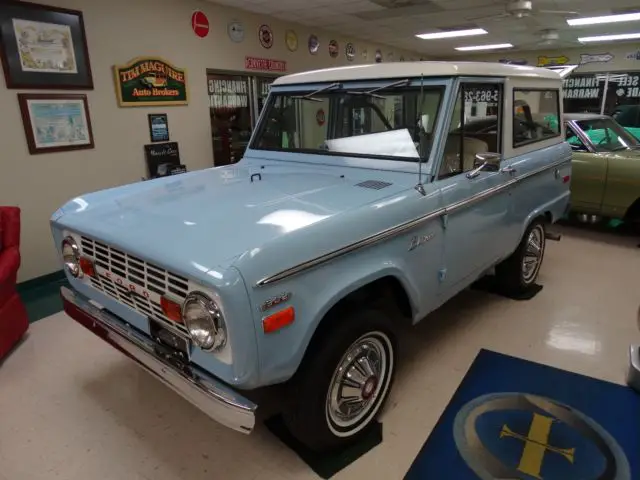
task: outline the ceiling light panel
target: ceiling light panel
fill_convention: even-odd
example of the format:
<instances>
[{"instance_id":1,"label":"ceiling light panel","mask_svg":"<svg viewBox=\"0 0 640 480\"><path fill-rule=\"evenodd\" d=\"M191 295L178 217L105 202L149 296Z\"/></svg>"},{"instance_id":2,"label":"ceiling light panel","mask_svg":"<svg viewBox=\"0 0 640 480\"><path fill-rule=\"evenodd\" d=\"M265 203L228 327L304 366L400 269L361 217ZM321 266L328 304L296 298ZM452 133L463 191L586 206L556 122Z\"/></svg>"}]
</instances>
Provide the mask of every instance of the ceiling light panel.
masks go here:
<instances>
[{"instance_id":1,"label":"ceiling light panel","mask_svg":"<svg viewBox=\"0 0 640 480\"><path fill-rule=\"evenodd\" d=\"M566 21L569 26L579 26L626 22L635 21L640 21L640 12L636 12L634 13L621 14L615 15L611 15L591 17L567 19Z\"/></svg>"},{"instance_id":2,"label":"ceiling light panel","mask_svg":"<svg viewBox=\"0 0 640 480\"><path fill-rule=\"evenodd\" d=\"M485 30L480 28L476 28L472 29L461 30L445 31L428 33L418 34L417 33L416 37L426 40L431 40L451 38L464 37L470 36L483 35L489 33Z\"/></svg>"},{"instance_id":3,"label":"ceiling light panel","mask_svg":"<svg viewBox=\"0 0 640 480\"><path fill-rule=\"evenodd\" d=\"M481 45L472 46L456 47L455 50L460 51L470 51L489 50L502 49L513 48L513 45L509 43L502 43L504 44Z\"/></svg>"},{"instance_id":4,"label":"ceiling light panel","mask_svg":"<svg viewBox=\"0 0 640 480\"><path fill-rule=\"evenodd\" d=\"M579 37L578 41L582 43L600 42L611 41L620 41L627 40L640 39L640 33L628 33L626 34L622 34L604 35L585 37Z\"/></svg>"}]
</instances>

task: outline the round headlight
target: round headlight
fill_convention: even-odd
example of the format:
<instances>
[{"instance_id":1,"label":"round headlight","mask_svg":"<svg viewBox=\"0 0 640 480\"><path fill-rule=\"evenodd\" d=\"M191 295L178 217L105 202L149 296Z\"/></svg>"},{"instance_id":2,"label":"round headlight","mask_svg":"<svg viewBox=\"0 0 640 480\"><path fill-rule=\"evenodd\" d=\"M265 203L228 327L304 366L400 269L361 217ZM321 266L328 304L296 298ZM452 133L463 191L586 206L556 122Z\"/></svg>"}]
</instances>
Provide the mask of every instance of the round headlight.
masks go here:
<instances>
[{"instance_id":1,"label":"round headlight","mask_svg":"<svg viewBox=\"0 0 640 480\"><path fill-rule=\"evenodd\" d=\"M226 345L227 337L226 326L222 312L219 307L213 300L203 293L199 292L192 292L187 297L183 305L183 320L194 343L205 350L220 350Z\"/></svg>"},{"instance_id":2,"label":"round headlight","mask_svg":"<svg viewBox=\"0 0 640 480\"><path fill-rule=\"evenodd\" d=\"M68 236L62 242L62 255L65 268L73 277L77 277L81 275L80 262L80 251L78 245L72 237Z\"/></svg>"}]
</instances>

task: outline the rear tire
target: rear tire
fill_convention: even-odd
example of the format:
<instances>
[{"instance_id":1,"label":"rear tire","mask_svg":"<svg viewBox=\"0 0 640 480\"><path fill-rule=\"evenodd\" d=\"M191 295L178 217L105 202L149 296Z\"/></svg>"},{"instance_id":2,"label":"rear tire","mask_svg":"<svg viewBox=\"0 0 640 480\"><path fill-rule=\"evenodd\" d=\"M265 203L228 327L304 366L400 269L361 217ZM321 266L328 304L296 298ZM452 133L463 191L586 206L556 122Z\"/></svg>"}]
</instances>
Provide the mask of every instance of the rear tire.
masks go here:
<instances>
[{"instance_id":1,"label":"rear tire","mask_svg":"<svg viewBox=\"0 0 640 480\"><path fill-rule=\"evenodd\" d=\"M300 441L312 450L323 451L340 448L356 441L360 433L375 420L387 398L394 379L396 360L396 338L391 320L381 312L374 310L355 311L347 309L332 324L331 331L307 352L305 360L291 382L289 394L293 404L283 413L284 421L290 432Z\"/></svg>"},{"instance_id":2,"label":"rear tire","mask_svg":"<svg viewBox=\"0 0 640 480\"><path fill-rule=\"evenodd\" d=\"M509 293L516 294L524 293L535 284L542 264L546 243L546 233L545 222L541 219L536 219L529 226L525 232L519 245L514 253L496 267L496 277L499 285L502 290Z\"/></svg>"}]
</instances>

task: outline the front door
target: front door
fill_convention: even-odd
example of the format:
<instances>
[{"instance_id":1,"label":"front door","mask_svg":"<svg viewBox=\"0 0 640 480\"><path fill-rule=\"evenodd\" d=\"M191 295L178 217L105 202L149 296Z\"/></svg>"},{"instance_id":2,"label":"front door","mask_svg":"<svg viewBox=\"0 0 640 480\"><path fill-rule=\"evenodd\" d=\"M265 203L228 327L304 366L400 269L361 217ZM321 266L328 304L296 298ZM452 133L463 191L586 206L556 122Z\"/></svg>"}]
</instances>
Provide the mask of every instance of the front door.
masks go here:
<instances>
[{"instance_id":1,"label":"front door","mask_svg":"<svg viewBox=\"0 0 640 480\"><path fill-rule=\"evenodd\" d=\"M436 182L441 189L443 202L448 211L442 218L445 240L440 292L446 297L451 296L477 277L503 255L507 247L510 206L510 191L499 189L510 180L509 174L500 171L499 167L487 167L477 171L476 155L484 153L502 154L502 119L503 87L501 83L488 83L462 83L459 88L457 99L445 144Z\"/></svg>"},{"instance_id":2,"label":"front door","mask_svg":"<svg viewBox=\"0 0 640 480\"><path fill-rule=\"evenodd\" d=\"M574 210L596 214L600 213L604 196L608 168L606 156L595 153L591 153L589 148L571 125L567 123L566 134L566 141L572 146L572 159L571 204Z\"/></svg>"}]
</instances>

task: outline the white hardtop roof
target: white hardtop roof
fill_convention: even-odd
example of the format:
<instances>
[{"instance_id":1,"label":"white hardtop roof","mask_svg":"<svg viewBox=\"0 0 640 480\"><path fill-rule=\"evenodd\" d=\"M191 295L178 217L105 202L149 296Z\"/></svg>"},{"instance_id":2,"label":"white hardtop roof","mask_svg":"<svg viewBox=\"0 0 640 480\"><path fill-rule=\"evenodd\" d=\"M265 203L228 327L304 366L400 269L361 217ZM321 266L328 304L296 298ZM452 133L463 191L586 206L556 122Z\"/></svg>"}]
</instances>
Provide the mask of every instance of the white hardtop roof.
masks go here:
<instances>
[{"instance_id":1,"label":"white hardtop roof","mask_svg":"<svg viewBox=\"0 0 640 480\"><path fill-rule=\"evenodd\" d=\"M533 79L561 80L561 76L557 73L545 68L486 62L440 62L424 61L422 62L399 62L359 65L322 69L287 75L275 80L274 85L285 85L342 81L408 78L424 76L425 77L476 76L493 77L517 77Z\"/></svg>"}]
</instances>

